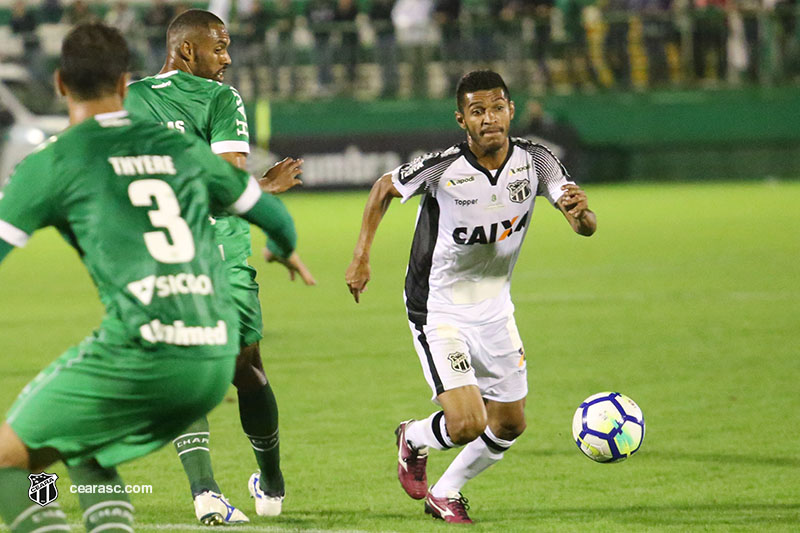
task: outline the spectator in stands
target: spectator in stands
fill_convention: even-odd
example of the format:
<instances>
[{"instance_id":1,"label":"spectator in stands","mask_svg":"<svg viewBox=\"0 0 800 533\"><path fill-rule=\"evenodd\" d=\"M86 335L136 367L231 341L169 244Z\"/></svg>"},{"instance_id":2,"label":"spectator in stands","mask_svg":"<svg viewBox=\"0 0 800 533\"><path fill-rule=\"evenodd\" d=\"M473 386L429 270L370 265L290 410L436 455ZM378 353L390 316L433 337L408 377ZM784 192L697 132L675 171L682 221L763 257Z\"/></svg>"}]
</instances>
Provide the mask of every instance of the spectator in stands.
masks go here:
<instances>
[{"instance_id":1,"label":"spectator in stands","mask_svg":"<svg viewBox=\"0 0 800 533\"><path fill-rule=\"evenodd\" d=\"M107 25L117 28L124 37L130 42L131 38L140 31L140 24L136 13L129 5L127 1L119 0L114 5L107 13L104 20Z\"/></svg>"},{"instance_id":2,"label":"spectator in stands","mask_svg":"<svg viewBox=\"0 0 800 533\"><path fill-rule=\"evenodd\" d=\"M63 16L63 8L60 0L44 0L41 5L39 10L40 14L40 21L43 23L54 24L60 22Z\"/></svg>"},{"instance_id":3,"label":"spectator in stands","mask_svg":"<svg viewBox=\"0 0 800 533\"><path fill-rule=\"evenodd\" d=\"M613 82L609 69L605 64L605 50L603 44L605 27L598 7L594 5L594 0L555 0L553 9L557 11L557 15L552 18L553 24L551 32L554 54L563 66L557 71L551 71L553 84L564 88L570 85L585 89L591 88L594 81L598 80L605 87L609 87Z\"/></svg>"},{"instance_id":4,"label":"spectator in stands","mask_svg":"<svg viewBox=\"0 0 800 533\"><path fill-rule=\"evenodd\" d=\"M64 12L63 22L72 26L84 23L96 22L97 18L95 14L90 9L88 3L83 0L75 0Z\"/></svg>"},{"instance_id":5,"label":"spectator in stands","mask_svg":"<svg viewBox=\"0 0 800 533\"><path fill-rule=\"evenodd\" d=\"M142 25L136 13L125 0L119 0L114 5L107 13L105 17L104 22L110 26L117 28L127 41L131 52L131 66L134 70L144 68L143 59L148 53L146 41L143 37L142 32Z\"/></svg>"},{"instance_id":6,"label":"spectator in stands","mask_svg":"<svg viewBox=\"0 0 800 533\"><path fill-rule=\"evenodd\" d=\"M208 10L216 15L224 21L229 26L235 26L240 23L244 24L249 13L253 12L253 9L256 4L261 4L264 0L210 0L208 3ZM235 6L235 20L233 20L231 11Z\"/></svg>"},{"instance_id":7,"label":"spectator in stands","mask_svg":"<svg viewBox=\"0 0 800 533\"><path fill-rule=\"evenodd\" d=\"M412 92L415 97L423 98L428 96L428 84L427 67L430 57L433 5L432 0L398 0L392 11L392 18L399 44L405 58L410 64L411 70Z\"/></svg>"},{"instance_id":8,"label":"spectator in stands","mask_svg":"<svg viewBox=\"0 0 800 533\"><path fill-rule=\"evenodd\" d=\"M630 87L631 77L631 67L629 51L629 32L630 22L629 18L630 0L608 0L604 11L608 28L605 42L607 63L614 78L615 85L624 88Z\"/></svg>"},{"instance_id":9,"label":"spectator in stands","mask_svg":"<svg viewBox=\"0 0 800 533\"><path fill-rule=\"evenodd\" d=\"M270 24L270 15L260 1L256 1L249 7L249 11L238 14L240 39L241 43L245 48L245 53L241 55L243 63L253 66L258 62L262 60L264 55L266 34Z\"/></svg>"},{"instance_id":10,"label":"spectator in stands","mask_svg":"<svg viewBox=\"0 0 800 533\"><path fill-rule=\"evenodd\" d=\"M499 57L503 59L505 65L503 77L512 92L527 89L527 77L525 73L525 66L523 60L527 58L523 41L523 23L524 9L523 0L490 0L490 6L496 30Z\"/></svg>"},{"instance_id":11,"label":"spectator in stands","mask_svg":"<svg viewBox=\"0 0 800 533\"><path fill-rule=\"evenodd\" d=\"M495 35L496 26L495 22L498 12L496 2L481 1L483 2L464 2L465 17L470 27L470 51L474 60L487 67L489 62L496 58L496 52Z\"/></svg>"},{"instance_id":12,"label":"spectator in stands","mask_svg":"<svg viewBox=\"0 0 800 533\"><path fill-rule=\"evenodd\" d=\"M773 6L779 31L774 45L777 49L777 55L782 66L785 79L789 80L800 81L800 28L797 23L800 19L800 2L796 0L777 0Z\"/></svg>"},{"instance_id":13,"label":"spectator in stands","mask_svg":"<svg viewBox=\"0 0 800 533\"><path fill-rule=\"evenodd\" d=\"M462 4L461 0L436 0L434 7L434 20L439 29L441 38L440 53L447 80L446 94L454 93L457 85L464 71L460 62L464 55L462 44L461 21L460 22Z\"/></svg>"},{"instance_id":14,"label":"spectator in stands","mask_svg":"<svg viewBox=\"0 0 800 533\"><path fill-rule=\"evenodd\" d=\"M398 87L397 64L397 46L393 24L391 18L391 13L396 0L373 0L370 5L369 16L377 40L374 45L375 61L380 66L382 83L381 90L381 97L392 98L396 96Z\"/></svg>"},{"instance_id":15,"label":"spectator in stands","mask_svg":"<svg viewBox=\"0 0 800 533\"><path fill-rule=\"evenodd\" d=\"M345 92L350 93L354 90L356 82L357 69L359 50L359 38L358 29L356 25L356 19L359 13L358 7L354 0L337 0L336 7L334 11L334 22L336 22L340 38L340 52L339 57L345 68L346 87Z\"/></svg>"},{"instance_id":16,"label":"spectator in stands","mask_svg":"<svg viewBox=\"0 0 800 533\"><path fill-rule=\"evenodd\" d=\"M523 12L528 16L532 18L534 31L531 55L535 60L545 86L550 87L552 80L548 60L552 54L553 50L552 41L552 28L551 19L553 11L554 0L523 0Z\"/></svg>"},{"instance_id":17,"label":"spectator in stands","mask_svg":"<svg viewBox=\"0 0 800 533\"><path fill-rule=\"evenodd\" d=\"M630 0L630 6L640 19L642 26L642 38L647 60L647 67L648 81L650 85L664 84L669 79L666 44L669 40L672 28L670 12L672 0Z\"/></svg>"},{"instance_id":18,"label":"spectator in stands","mask_svg":"<svg viewBox=\"0 0 800 533\"><path fill-rule=\"evenodd\" d=\"M333 81L332 68L332 58L331 37L335 12L334 0L311 0L308 4L307 16L314 41L314 58L317 68L317 76L318 84L317 91L319 95L326 96L331 93Z\"/></svg>"},{"instance_id":19,"label":"spectator in stands","mask_svg":"<svg viewBox=\"0 0 800 533\"><path fill-rule=\"evenodd\" d=\"M269 58L271 69L270 83L276 93L280 88L280 68L289 68L289 81L288 94L293 95L297 85L297 78L295 66L295 57L294 34L296 23L296 14L293 8L291 0L277 0L274 5L272 14L273 28L274 33L268 41L270 46L269 51Z\"/></svg>"},{"instance_id":20,"label":"spectator in stands","mask_svg":"<svg viewBox=\"0 0 800 533\"><path fill-rule=\"evenodd\" d=\"M10 26L12 33L18 35L22 39L25 58L27 62L35 55L39 55L40 47L39 39L36 32L38 22L33 12L26 7L25 2L21 0L18 0L13 3L11 15Z\"/></svg>"},{"instance_id":21,"label":"spectator in stands","mask_svg":"<svg viewBox=\"0 0 800 533\"><path fill-rule=\"evenodd\" d=\"M701 81L715 82L725 79L727 74L727 19L725 11L727 0L694 0L694 17L693 40L694 69L696 78Z\"/></svg>"},{"instance_id":22,"label":"spectator in stands","mask_svg":"<svg viewBox=\"0 0 800 533\"><path fill-rule=\"evenodd\" d=\"M166 55L166 44L165 35L168 26L174 16L174 13L170 6L163 0L154 0L152 6L146 11L144 19L145 25L147 32L147 39L150 53L149 56L151 65L148 70L157 72L161 68L163 59Z\"/></svg>"}]
</instances>

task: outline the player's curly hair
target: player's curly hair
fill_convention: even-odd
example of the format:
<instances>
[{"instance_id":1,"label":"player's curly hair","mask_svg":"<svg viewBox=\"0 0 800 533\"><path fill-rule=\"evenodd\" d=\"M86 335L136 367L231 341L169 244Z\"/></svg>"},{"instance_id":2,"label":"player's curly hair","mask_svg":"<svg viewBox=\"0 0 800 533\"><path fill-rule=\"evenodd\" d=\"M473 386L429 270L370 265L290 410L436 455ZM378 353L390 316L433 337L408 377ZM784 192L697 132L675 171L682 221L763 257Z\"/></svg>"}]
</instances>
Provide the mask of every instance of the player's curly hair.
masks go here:
<instances>
[{"instance_id":1,"label":"player's curly hair","mask_svg":"<svg viewBox=\"0 0 800 533\"><path fill-rule=\"evenodd\" d=\"M468 93L483 90L489 90L497 88L501 88L504 92L506 99L510 100L510 93L502 77L496 72L489 70L476 70L468 73L463 76L458 83L456 93L458 111L463 111L463 104L464 96Z\"/></svg>"},{"instance_id":2,"label":"player's curly hair","mask_svg":"<svg viewBox=\"0 0 800 533\"><path fill-rule=\"evenodd\" d=\"M79 100L94 99L108 94L114 91L121 76L128 72L130 59L129 48L124 38L118 30L100 23L78 24L71 30L62 42L59 70L62 82L68 87L75 98Z\"/></svg>"}]
</instances>

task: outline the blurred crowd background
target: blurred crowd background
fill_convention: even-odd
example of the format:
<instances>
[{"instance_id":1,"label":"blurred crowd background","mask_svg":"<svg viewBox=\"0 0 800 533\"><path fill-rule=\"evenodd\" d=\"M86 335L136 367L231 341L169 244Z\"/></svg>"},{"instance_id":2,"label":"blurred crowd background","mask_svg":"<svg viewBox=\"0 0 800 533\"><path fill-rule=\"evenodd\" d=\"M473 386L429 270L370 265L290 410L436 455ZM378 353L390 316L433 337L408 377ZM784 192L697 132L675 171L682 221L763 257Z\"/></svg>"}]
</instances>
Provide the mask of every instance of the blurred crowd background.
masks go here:
<instances>
[{"instance_id":1,"label":"blurred crowd background","mask_svg":"<svg viewBox=\"0 0 800 533\"><path fill-rule=\"evenodd\" d=\"M165 30L175 15L188 8L208 8L225 20L232 36L232 65L225 80L240 89L247 108L254 170L285 155L303 156L305 187L367 187L385 171L426 151L444 148L464 139L453 118L455 84L465 71L489 67L503 74L518 109L511 132L547 144L581 181L752 179L800 177L800 7L795 0L221 0L201 1L0 0L0 185L18 161L44 139L66 127L64 102L54 96L51 79L64 35L79 21L102 20L121 29L134 53L133 78L158 73L165 58Z\"/></svg>"},{"instance_id":2,"label":"blurred crowd background","mask_svg":"<svg viewBox=\"0 0 800 533\"><path fill-rule=\"evenodd\" d=\"M513 92L537 95L616 90L635 91L655 87L680 88L752 85L800 85L800 8L795 0L214 0L207 2L53 0L0 2L0 61L23 63L37 78L48 80L62 37L74 23L100 19L121 29L135 53L134 75L146 75L159 71L165 54L164 34L169 21L183 10L194 7L210 9L226 21L231 32L234 67L229 70L229 80L246 96L282 101L334 96L365 100L385 98L438 98L450 96L462 72L477 67L490 67L502 73Z\"/></svg>"}]
</instances>

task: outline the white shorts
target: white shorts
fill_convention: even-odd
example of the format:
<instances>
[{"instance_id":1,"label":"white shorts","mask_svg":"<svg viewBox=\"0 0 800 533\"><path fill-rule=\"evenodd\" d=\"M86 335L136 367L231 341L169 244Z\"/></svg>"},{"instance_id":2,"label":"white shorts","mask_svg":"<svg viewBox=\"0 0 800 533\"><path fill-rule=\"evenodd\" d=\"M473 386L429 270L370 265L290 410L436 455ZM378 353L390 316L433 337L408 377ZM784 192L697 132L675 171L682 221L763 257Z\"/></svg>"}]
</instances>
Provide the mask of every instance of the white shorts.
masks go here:
<instances>
[{"instance_id":1,"label":"white shorts","mask_svg":"<svg viewBox=\"0 0 800 533\"><path fill-rule=\"evenodd\" d=\"M484 399L501 402L517 401L527 396L527 375L524 348L513 315L505 319L476 326L459 326L452 324L430 324L422 326L409 322L416 350L419 357L425 378L433 392L433 401L437 403L436 397L444 391L468 385L477 385Z\"/></svg>"}]
</instances>

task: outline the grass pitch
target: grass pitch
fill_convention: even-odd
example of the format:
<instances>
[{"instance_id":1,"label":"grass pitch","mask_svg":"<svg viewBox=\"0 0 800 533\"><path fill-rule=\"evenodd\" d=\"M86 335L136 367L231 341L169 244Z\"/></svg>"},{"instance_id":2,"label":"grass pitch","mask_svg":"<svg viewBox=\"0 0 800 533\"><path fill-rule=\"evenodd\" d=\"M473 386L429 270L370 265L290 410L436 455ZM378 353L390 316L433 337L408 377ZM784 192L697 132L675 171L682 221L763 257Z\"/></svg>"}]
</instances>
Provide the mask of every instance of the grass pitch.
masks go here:
<instances>
[{"instance_id":1,"label":"grass pitch","mask_svg":"<svg viewBox=\"0 0 800 533\"><path fill-rule=\"evenodd\" d=\"M502 461L465 487L477 531L796 531L800 524L800 395L798 391L800 323L800 183L755 183L587 186L591 207L598 213L598 233L588 240L573 234L561 216L541 200L512 282L516 316L529 359L528 429ZM256 465L239 425L235 390L210 414L214 468L224 493L251 516L252 523L239 531L343 530L417 532L453 530L423 515L422 504L406 497L395 478L396 453L392 431L401 419L425 416L434 410L407 329L402 300L403 279L413 228L415 206L392 205L378 233L372 256L372 281L359 306L354 304L342 279L357 235L366 192L286 195L285 200L297 220L301 254L320 282L314 289L289 283L280 267L252 259L259 268L266 329L261 351L281 407L281 446L288 493L282 517L268 520L255 516L244 485ZM102 310L82 264L53 231L36 236L26 249L13 252L0 268L0 408L7 409L20 389L44 366L98 324ZM571 440L571 414L583 398L603 390L618 390L632 397L643 409L648 429L641 452L624 463L604 466L585 459ZM127 483L153 485L153 494L133 496L140 531L197 531L188 486L173 449L167 448L120 468ZM58 466L60 503L77 526L80 514L62 466ZM431 452L429 476L435 480L455 453Z\"/></svg>"}]
</instances>

